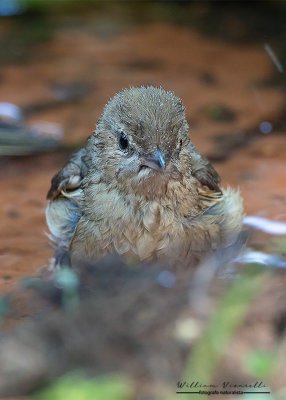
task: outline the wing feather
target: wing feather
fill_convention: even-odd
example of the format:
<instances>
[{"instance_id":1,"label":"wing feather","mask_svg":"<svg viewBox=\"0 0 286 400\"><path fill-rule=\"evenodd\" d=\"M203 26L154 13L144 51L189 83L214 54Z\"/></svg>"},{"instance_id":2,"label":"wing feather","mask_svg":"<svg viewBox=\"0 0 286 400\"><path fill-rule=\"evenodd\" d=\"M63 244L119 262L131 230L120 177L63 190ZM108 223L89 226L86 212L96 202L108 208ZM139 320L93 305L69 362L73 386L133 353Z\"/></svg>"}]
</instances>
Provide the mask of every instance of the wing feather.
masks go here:
<instances>
[{"instance_id":1,"label":"wing feather","mask_svg":"<svg viewBox=\"0 0 286 400\"><path fill-rule=\"evenodd\" d=\"M202 185L207 187L212 191L219 193L221 193L221 190L219 186L220 178L218 174L214 168L207 159L198 152L194 146L190 144L190 152L192 157L191 160L191 166L192 174Z\"/></svg>"},{"instance_id":2,"label":"wing feather","mask_svg":"<svg viewBox=\"0 0 286 400\"><path fill-rule=\"evenodd\" d=\"M77 225L82 213L81 206L82 194L81 183L87 171L87 169L84 158L86 152L84 148L72 154L68 162L53 178L51 182L51 187L48 193L47 197L49 201L46 211L46 216L47 224L51 233L50 238L55 244L56 248L54 264L57 266L67 264L69 259L69 247Z\"/></svg>"},{"instance_id":3,"label":"wing feather","mask_svg":"<svg viewBox=\"0 0 286 400\"><path fill-rule=\"evenodd\" d=\"M80 188L81 182L87 171L87 168L84 159L86 152L85 148L83 148L78 151L72 154L67 163L52 179L51 186L47 195L47 200L53 200L59 196L62 191L66 192Z\"/></svg>"}]
</instances>

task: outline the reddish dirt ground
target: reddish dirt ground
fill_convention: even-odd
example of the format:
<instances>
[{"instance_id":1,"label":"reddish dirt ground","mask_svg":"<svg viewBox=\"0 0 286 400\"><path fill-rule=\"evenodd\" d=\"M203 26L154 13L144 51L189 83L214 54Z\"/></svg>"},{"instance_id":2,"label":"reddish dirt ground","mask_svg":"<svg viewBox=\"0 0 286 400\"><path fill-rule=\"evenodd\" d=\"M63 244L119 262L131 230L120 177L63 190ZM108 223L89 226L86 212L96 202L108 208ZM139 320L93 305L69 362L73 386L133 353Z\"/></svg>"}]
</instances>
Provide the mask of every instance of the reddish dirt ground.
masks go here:
<instances>
[{"instance_id":1,"label":"reddish dirt ground","mask_svg":"<svg viewBox=\"0 0 286 400\"><path fill-rule=\"evenodd\" d=\"M283 113L285 95L282 89L257 84L278 72L262 45L233 45L203 37L191 29L158 23L130 29L113 37L99 37L78 29L61 30L50 40L37 46L32 56L22 64L14 65L10 64L2 67L0 84L1 90L0 101L8 101L22 107L42 101L56 100L50 86L54 83L84 82L91 88L90 92L75 104L68 104L32 114L26 121L27 125L40 121L56 122L62 125L65 133L64 142L72 146L82 143L92 131L105 103L115 93L125 87L153 84L172 90L183 99L191 129L191 139L202 153L207 154L217 151L213 139L217 135L235 135L240 132L250 132L257 130L261 122L268 121L278 125ZM45 196L52 176L65 161L68 152L55 152L42 155L2 159L0 163L1 194L0 201L0 294L8 292L22 276L35 274L48 263L53 251L45 234L46 229L44 213L46 202ZM222 177L222 185L240 186L246 213L285 221L286 186L285 182L286 134L275 129L268 135L262 135L250 144L234 150L229 160L213 163ZM209 119L203 108L213 104L223 104L235 112L234 121L216 121Z\"/></svg>"}]
</instances>

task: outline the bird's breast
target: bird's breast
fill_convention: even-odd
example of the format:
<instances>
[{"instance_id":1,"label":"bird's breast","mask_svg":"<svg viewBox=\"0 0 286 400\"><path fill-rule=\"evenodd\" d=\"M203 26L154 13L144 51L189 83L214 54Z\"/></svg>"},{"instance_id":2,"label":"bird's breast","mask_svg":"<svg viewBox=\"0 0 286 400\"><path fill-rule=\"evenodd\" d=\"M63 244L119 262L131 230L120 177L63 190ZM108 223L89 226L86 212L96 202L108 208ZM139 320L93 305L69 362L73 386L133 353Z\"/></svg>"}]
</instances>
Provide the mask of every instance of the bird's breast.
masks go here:
<instances>
[{"instance_id":1,"label":"bird's breast","mask_svg":"<svg viewBox=\"0 0 286 400\"><path fill-rule=\"evenodd\" d=\"M116 252L120 254L133 253L142 260L152 258L164 253L177 242L182 241L186 234L186 220L185 215L197 214L195 194L192 196L188 187L177 182L170 182L166 195L153 201L148 201L142 196L136 196L130 193L124 194L115 189L110 190L99 184L92 190L85 193L85 207L82 220L78 227L72 246L76 248L77 237L81 237L80 242L85 241L85 252L91 259L108 252Z\"/></svg>"}]
</instances>

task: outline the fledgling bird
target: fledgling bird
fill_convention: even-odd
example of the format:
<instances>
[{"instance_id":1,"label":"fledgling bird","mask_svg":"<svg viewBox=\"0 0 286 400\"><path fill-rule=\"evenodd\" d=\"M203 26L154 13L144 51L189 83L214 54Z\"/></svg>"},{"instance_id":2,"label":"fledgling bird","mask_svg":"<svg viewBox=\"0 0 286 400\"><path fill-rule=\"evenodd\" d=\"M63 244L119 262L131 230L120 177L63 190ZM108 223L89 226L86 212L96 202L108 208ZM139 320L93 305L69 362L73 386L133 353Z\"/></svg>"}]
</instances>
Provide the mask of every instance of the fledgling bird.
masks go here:
<instances>
[{"instance_id":1,"label":"fledgling bird","mask_svg":"<svg viewBox=\"0 0 286 400\"><path fill-rule=\"evenodd\" d=\"M239 192L229 188L225 190L219 187L220 178L214 168L197 150L190 140L189 129L182 102L173 92L150 86L126 89L115 95L107 104L94 132L88 139L85 147L73 154L66 165L54 176L48 195L49 203L46 210L47 222L53 241L56 245L55 265L69 264L74 265L80 262L97 260L110 252L141 260L154 260L161 256L168 260L177 254L181 260L198 261L209 252L234 244L241 230L243 214L242 201Z\"/></svg>"}]
</instances>

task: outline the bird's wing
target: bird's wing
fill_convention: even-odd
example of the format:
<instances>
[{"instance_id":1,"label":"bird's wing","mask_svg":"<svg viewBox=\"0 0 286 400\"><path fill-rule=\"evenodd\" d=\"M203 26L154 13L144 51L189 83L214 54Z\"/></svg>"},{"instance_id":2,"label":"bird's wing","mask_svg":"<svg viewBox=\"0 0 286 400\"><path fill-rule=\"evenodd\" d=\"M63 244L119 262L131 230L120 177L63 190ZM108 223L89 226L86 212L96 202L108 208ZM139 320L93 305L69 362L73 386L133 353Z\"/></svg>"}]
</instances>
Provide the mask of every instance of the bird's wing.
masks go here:
<instances>
[{"instance_id":1,"label":"bird's wing","mask_svg":"<svg viewBox=\"0 0 286 400\"><path fill-rule=\"evenodd\" d=\"M241 230L243 217L243 208L242 199L238 190L234 190L230 188L222 189L219 187L220 177L210 163L193 148L192 155L192 174L198 181L198 193L203 211L202 215L198 216L201 226L205 226L205 229L208 229L210 233L214 231L214 237L217 237L217 227L219 227L220 242L223 247L231 245L235 243Z\"/></svg>"},{"instance_id":2,"label":"bird's wing","mask_svg":"<svg viewBox=\"0 0 286 400\"><path fill-rule=\"evenodd\" d=\"M84 159L86 152L85 148L83 148L78 151L73 153L69 159L66 165L52 178L51 185L47 195L47 200L54 200L60 195L64 193L62 192L67 192L75 190L79 188L82 180L87 172L87 168Z\"/></svg>"},{"instance_id":3,"label":"bird's wing","mask_svg":"<svg viewBox=\"0 0 286 400\"><path fill-rule=\"evenodd\" d=\"M191 163L192 175L203 185L207 187L211 190L217 192L221 192L219 185L220 181L220 177L216 171L207 159L199 153L193 145L191 145Z\"/></svg>"},{"instance_id":4,"label":"bird's wing","mask_svg":"<svg viewBox=\"0 0 286 400\"><path fill-rule=\"evenodd\" d=\"M69 246L75 231L78 222L82 214L81 206L82 194L81 183L87 172L87 167L85 163L84 158L86 152L84 148L72 154L66 165L52 178L51 187L47 195L49 203L46 209L46 216L47 224L51 233L50 238L56 245L55 260L55 265L65 265L69 263Z\"/></svg>"},{"instance_id":5,"label":"bird's wing","mask_svg":"<svg viewBox=\"0 0 286 400\"><path fill-rule=\"evenodd\" d=\"M199 183L198 190L199 196L203 204L206 208L210 207L215 204L223 198L223 194L219 186L220 178L218 174L208 160L204 157L192 146L191 151L192 156L191 159L191 171L192 175L197 179Z\"/></svg>"},{"instance_id":6,"label":"bird's wing","mask_svg":"<svg viewBox=\"0 0 286 400\"><path fill-rule=\"evenodd\" d=\"M212 191L219 193L221 192L221 190L219 186L220 180L220 178L218 174L211 164L203 157L202 158L202 163L198 168L193 171L193 174L200 183L205 186Z\"/></svg>"}]
</instances>

